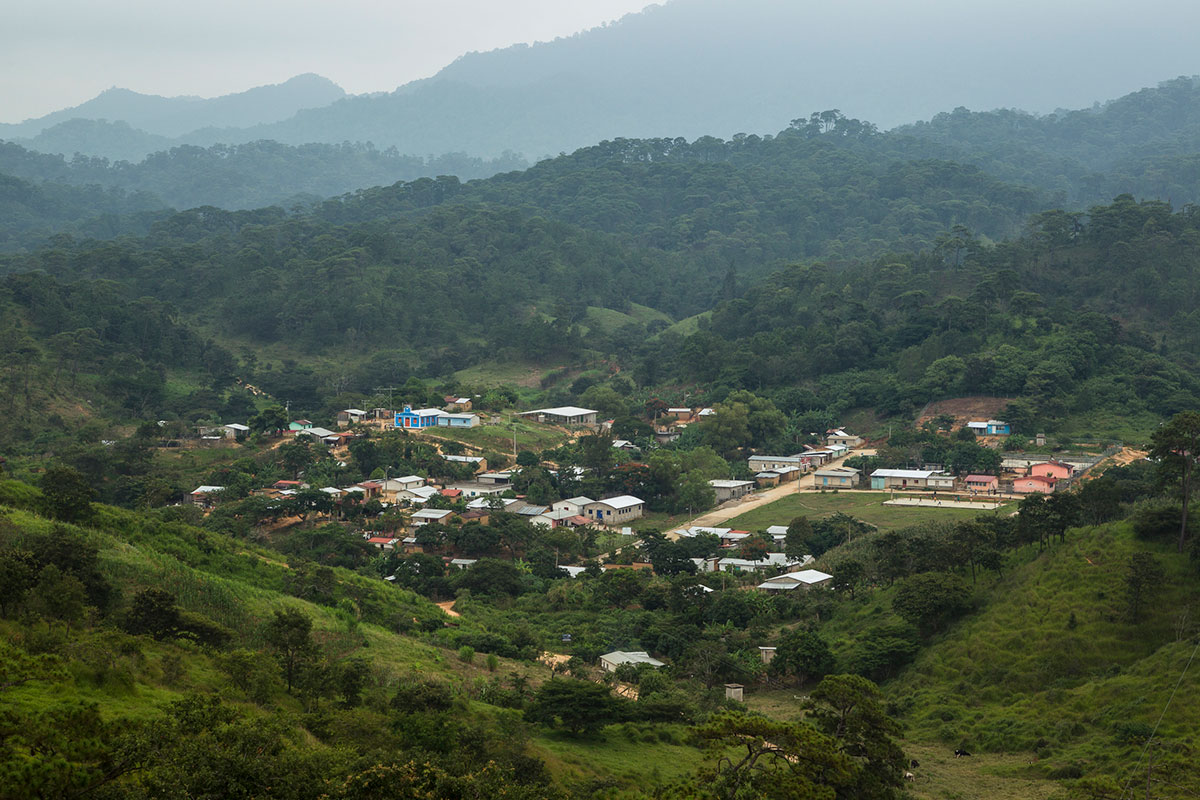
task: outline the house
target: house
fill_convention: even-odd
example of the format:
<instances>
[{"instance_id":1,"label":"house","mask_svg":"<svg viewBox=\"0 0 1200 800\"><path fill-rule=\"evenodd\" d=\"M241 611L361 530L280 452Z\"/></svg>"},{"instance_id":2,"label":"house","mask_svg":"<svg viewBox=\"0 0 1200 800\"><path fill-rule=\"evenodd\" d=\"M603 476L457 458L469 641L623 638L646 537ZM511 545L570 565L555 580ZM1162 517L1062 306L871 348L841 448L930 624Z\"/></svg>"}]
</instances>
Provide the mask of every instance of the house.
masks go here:
<instances>
[{"instance_id":1,"label":"house","mask_svg":"<svg viewBox=\"0 0 1200 800\"><path fill-rule=\"evenodd\" d=\"M438 415L436 423L438 426L456 428L472 428L480 425L480 420L478 416L472 413L453 413L441 411Z\"/></svg>"},{"instance_id":2,"label":"house","mask_svg":"<svg viewBox=\"0 0 1200 800\"><path fill-rule=\"evenodd\" d=\"M395 498L394 502L407 501L411 504L423 504L439 493L439 489L432 486L421 486L410 489L397 491L394 496Z\"/></svg>"},{"instance_id":3,"label":"house","mask_svg":"<svg viewBox=\"0 0 1200 800\"><path fill-rule=\"evenodd\" d=\"M423 509L412 513L411 518L410 526L414 528L431 523L447 523L454 512L444 509Z\"/></svg>"},{"instance_id":4,"label":"house","mask_svg":"<svg viewBox=\"0 0 1200 800\"><path fill-rule=\"evenodd\" d=\"M230 439L237 441L241 441L245 439L250 432L250 428L244 424L232 423L223 426L223 438Z\"/></svg>"},{"instance_id":5,"label":"house","mask_svg":"<svg viewBox=\"0 0 1200 800\"><path fill-rule=\"evenodd\" d=\"M477 482L481 484L503 486L511 485L512 473L508 472L484 472L477 475Z\"/></svg>"},{"instance_id":6,"label":"house","mask_svg":"<svg viewBox=\"0 0 1200 800\"><path fill-rule=\"evenodd\" d=\"M495 484L487 484L476 482L462 482L454 484L449 488L459 490L462 496L468 498L483 498L502 494L508 490L508 486Z\"/></svg>"},{"instance_id":7,"label":"house","mask_svg":"<svg viewBox=\"0 0 1200 800\"><path fill-rule=\"evenodd\" d=\"M597 424L598 411L571 406L541 409L522 413L520 416L533 417L537 422L569 426L588 426Z\"/></svg>"},{"instance_id":8,"label":"house","mask_svg":"<svg viewBox=\"0 0 1200 800\"><path fill-rule=\"evenodd\" d=\"M720 559L717 564L719 571L731 572L774 571L785 567L802 564L805 560L788 558L784 553L768 553L763 560L752 560L729 557ZM805 556L807 560L812 561L811 556Z\"/></svg>"},{"instance_id":9,"label":"house","mask_svg":"<svg viewBox=\"0 0 1200 800\"><path fill-rule=\"evenodd\" d=\"M551 510L546 512L543 516L551 520L553 523L552 527L568 527L573 528L585 526L590 524L590 520L586 517L563 510Z\"/></svg>"},{"instance_id":10,"label":"house","mask_svg":"<svg viewBox=\"0 0 1200 800\"><path fill-rule=\"evenodd\" d=\"M487 462L483 457L477 456L453 455L442 455L443 459L450 462L468 464L472 465L476 472L487 470Z\"/></svg>"},{"instance_id":11,"label":"house","mask_svg":"<svg viewBox=\"0 0 1200 800\"><path fill-rule=\"evenodd\" d=\"M859 447L864 441L861 437L848 433L843 429L839 428L828 431L826 437L826 445L842 445L849 449Z\"/></svg>"},{"instance_id":12,"label":"house","mask_svg":"<svg viewBox=\"0 0 1200 800\"><path fill-rule=\"evenodd\" d=\"M640 449L629 440L615 439L612 444L612 447L621 450L630 451Z\"/></svg>"},{"instance_id":13,"label":"house","mask_svg":"<svg viewBox=\"0 0 1200 800\"><path fill-rule=\"evenodd\" d=\"M974 474L970 474L965 477L964 482L966 489L972 492L981 493L994 493L998 491L999 485L998 477L992 475Z\"/></svg>"},{"instance_id":14,"label":"house","mask_svg":"<svg viewBox=\"0 0 1200 800\"><path fill-rule=\"evenodd\" d=\"M692 409L688 407L671 407L666 410L665 414L670 416L679 421L689 421L693 415Z\"/></svg>"},{"instance_id":15,"label":"house","mask_svg":"<svg viewBox=\"0 0 1200 800\"><path fill-rule=\"evenodd\" d=\"M707 482L714 490L717 502L721 503L736 499L740 499L753 491L755 487L755 481L714 479Z\"/></svg>"},{"instance_id":16,"label":"house","mask_svg":"<svg viewBox=\"0 0 1200 800\"><path fill-rule=\"evenodd\" d=\"M355 487L361 489L364 494L364 499L368 499L377 498L381 496L383 490L383 486L381 482L368 480L356 484Z\"/></svg>"},{"instance_id":17,"label":"house","mask_svg":"<svg viewBox=\"0 0 1200 800\"><path fill-rule=\"evenodd\" d=\"M426 479L420 476L414 475L409 475L396 478L390 478L384 482L384 491L390 491L410 490L426 485Z\"/></svg>"},{"instance_id":18,"label":"house","mask_svg":"<svg viewBox=\"0 0 1200 800\"><path fill-rule=\"evenodd\" d=\"M448 561L448 566L462 570L467 569L477 562L477 559L457 558L453 558Z\"/></svg>"},{"instance_id":19,"label":"house","mask_svg":"<svg viewBox=\"0 0 1200 800\"><path fill-rule=\"evenodd\" d=\"M383 551L389 551L394 550L396 541L397 541L393 536L375 536L367 539L367 543Z\"/></svg>"},{"instance_id":20,"label":"house","mask_svg":"<svg viewBox=\"0 0 1200 800\"><path fill-rule=\"evenodd\" d=\"M571 578L577 578L586 571L586 567L578 566L560 566L559 569L567 574Z\"/></svg>"},{"instance_id":21,"label":"house","mask_svg":"<svg viewBox=\"0 0 1200 800\"><path fill-rule=\"evenodd\" d=\"M1047 477L1051 477L1057 480L1064 480L1069 479L1073 476L1074 470L1072 465L1056 460L1048 461L1031 465L1027 474Z\"/></svg>"},{"instance_id":22,"label":"house","mask_svg":"<svg viewBox=\"0 0 1200 800\"><path fill-rule=\"evenodd\" d=\"M557 520L553 517L550 508L546 506L541 506L523 504L511 510L515 513L531 524L548 528L556 527Z\"/></svg>"},{"instance_id":23,"label":"house","mask_svg":"<svg viewBox=\"0 0 1200 800\"><path fill-rule=\"evenodd\" d=\"M613 525L625 522L642 517L645 502L628 494L589 503L583 510L583 515L596 522L607 525Z\"/></svg>"},{"instance_id":24,"label":"house","mask_svg":"<svg viewBox=\"0 0 1200 800\"><path fill-rule=\"evenodd\" d=\"M412 430L422 430L438 426L438 417L442 413L440 409L432 408L419 409L415 411L407 404L403 409L395 414L394 427Z\"/></svg>"},{"instance_id":25,"label":"house","mask_svg":"<svg viewBox=\"0 0 1200 800\"><path fill-rule=\"evenodd\" d=\"M759 488L767 488L779 485L781 481L781 475L775 471L766 471L755 474L755 479Z\"/></svg>"},{"instance_id":26,"label":"house","mask_svg":"<svg viewBox=\"0 0 1200 800\"><path fill-rule=\"evenodd\" d=\"M804 569L777 576L757 586L757 588L768 591L788 591L800 588L810 588L829 585L832 580L832 575L813 569Z\"/></svg>"},{"instance_id":27,"label":"house","mask_svg":"<svg viewBox=\"0 0 1200 800\"><path fill-rule=\"evenodd\" d=\"M311 421L304 419L296 420L289 423L289 431L296 432L310 429L314 427L314 425Z\"/></svg>"},{"instance_id":28,"label":"house","mask_svg":"<svg viewBox=\"0 0 1200 800\"><path fill-rule=\"evenodd\" d=\"M279 490L293 490L305 488L308 488L308 485L298 480L279 480L272 484L271 488Z\"/></svg>"},{"instance_id":29,"label":"house","mask_svg":"<svg viewBox=\"0 0 1200 800\"><path fill-rule=\"evenodd\" d=\"M858 470L845 467L825 467L815 470L814 475L816 488L851 488L858 485L860 478L860 474Z\"/></svg>"},{"instance_id":30,"label":"house","mask_svg":"<svg viewBox=\"0 0 1200 800\"><path fill-rule=\"evenodd\" d=\"M602 669L607 672L613 672L620 666L627 664L637 665L648 664L655 668L665 666L665 663L653 658L645 651L635 651L631 652L621 651L613 651L613 652L601 655L599 659Z\"/></svg>"},{"instance_id":31,"label":"house","mask_svg":"<svg viewBox=\"0 0 1200 800\"><path fill-rule=\"evenodd\" d=\"M942 472L933 472L927 480L927 488L935 490L942 490L953 491L957 482L953 475Z\"/></svg>"},{"instance_id":32,"label":"house","mask_svg":"<svg viewBox=\"0 0 1200 800\"><path fill-rule=\"evenodd\" d=\"M587 506L596 502L588 497L581 496L571 498L555 502L552 507L555 512L567 512L572 515L585 515L585 510Z\"/></svg>"},{"instance_id":33,"label":"house","mask_svg":"<svg viewBox=\"0 0 1200 800\"><path fill-rule=\"evenodd\" d=\"M445 497L456 500L463 496L463 490L456 488L450 487L441 489L440 494Z\"/></svg>"},{"instance_id":34,"label":"house","mask_svg":"<svg viewBox=\"0 0 1200 800\"><path fill-rule=\"evenodd\" d=\"M1028 475L1014 480L1013 485L1013 493L1028 494L1036 493L1049 494L1054 492L1057 479L1051 477L1039 475Z\"/></svg>"},{"instance_id":35,"label":"house","mask_svg":"<svg viewBox=\"0 0 1200 800\"><path fill-rule=\"evenodd\" d=\"M935 473L931 470L885 469L875 469L871 474L871 488L876 490L922 488L927 488L929 477Z\"/></svg>"},{"instance_id":36,"label":"house","mask_svg":"<svg viewBox=\"0 0 1200 800\"><path fill-rule=\"evenodd\" d=\"M457 397L450 395L443 398L446 405L446 410L452 412L468 412L472 410L473 403L470 397Z\"/></svg>"},{"instance_id":37,"label":"house","mask_svg":"<svg viewBox=\"0 0 1200 800\"><path fill-rule=\"evenodd\" d=\"M340 428L348 427L349 425L363 422L368 416L368 412L364 410L351 408L337 412L337 426Z\"/></svg>"},{"instance_id":38,"label":"house","mask_svg":"<svg viewBox=\"0 0 1200 800\"><path fill-rule=\"evenodd\" d=\"M212 506L215 496L226 490L224 486L206 485L201 485L187 495L187 499L189 503L206 508Z\"/></svg>"},{"instance_id":39,"label":"house","mask_svg":"<svg viewBox=\"0 0 1200 800\"><path fill-rule=\"evenodd\" d=\"M753 455L748 460L749 471L756 473L790 467L803 470L804 458L798 454L789 456L763 455Z\"/></svg>"},{"instance_id":40,"label":"house","mask_svg":"<svg viewBox=\"0 0 1200 800\"><path fill-rule=\"evenodd\" d=\"M993 419L985 421L970 421L965 426L978 436L1007 436L1011 434L1011 426L1006 422Z\"/></svg>"},{"instance_id":41,"label":"house","mask_svg":"<svg viewBox=\"0 0 1200 800\"><path fill-rule=\"evenodd\" d=\"M316 426L310 428L297 431L296 436L307 436L327 444L334 444L338 443L339 439L336 433L330 430Z\"/></svg>"}]
</instances>

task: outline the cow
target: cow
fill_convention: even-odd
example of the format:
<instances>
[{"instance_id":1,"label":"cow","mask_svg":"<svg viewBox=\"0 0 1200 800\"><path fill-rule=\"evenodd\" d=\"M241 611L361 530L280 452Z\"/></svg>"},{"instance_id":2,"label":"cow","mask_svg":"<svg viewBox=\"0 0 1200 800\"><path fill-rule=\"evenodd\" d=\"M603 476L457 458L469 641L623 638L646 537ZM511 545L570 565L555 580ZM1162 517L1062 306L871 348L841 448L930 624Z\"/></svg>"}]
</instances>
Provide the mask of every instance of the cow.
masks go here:
<instances>
[{"instance_id":1,"label":"cow","mask_svg":"<svg viewBox=\"0 0 1200 800\"><path fill-rule=\"evenodd\" d=\"M915 774L910 771L906 771L904 775L904 779L911 782L915 782Z\"/></svg>"},{"instance_id":2,"label":"cow","mask_svg":"<svg viewBox=\"0 0 1200 800\"><path fill-rule=\"evenodd\" d=\"M919 767L919 762L915 759L911 759L910 763L910 767L915 769Z\"/></svg>"},{"instance_id":3,"label":"cow","mask_svg":"<svg viewBox=\"0 0 1200 800\"><path fill-rule=\"evenodd\" d=\"M953 752L956 758L966 757L970 757L972 754L964 749L957 749Z\"/></svg>"}]
</instances>

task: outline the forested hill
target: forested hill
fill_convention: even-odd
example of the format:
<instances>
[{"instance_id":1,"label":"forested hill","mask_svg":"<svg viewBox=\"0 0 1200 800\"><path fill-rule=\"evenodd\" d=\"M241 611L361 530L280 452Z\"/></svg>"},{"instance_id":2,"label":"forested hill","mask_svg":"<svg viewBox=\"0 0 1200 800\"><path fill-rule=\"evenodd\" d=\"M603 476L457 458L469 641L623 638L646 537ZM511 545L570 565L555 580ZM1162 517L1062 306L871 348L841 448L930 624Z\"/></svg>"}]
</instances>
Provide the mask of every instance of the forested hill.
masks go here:
<instances>
[{"instance_id":1,"label":"forested hill","mask_svg":"<svg viewBox=\"0 0 1200 800\"><path fill-rule=\"evenodd\" d=\"M1103 201L1123 192L1170 201L1180 205L1200 200L1200 78L1183 76L1091 108L1039 116L1013 110L974 112L961 108L890 132L896 140L910 137L932 145L941 157L975 164L996 177L1060 193L1066 202L1077 206Z\"/></svg>"},{"instance_id":2,"label":"forested hill","mask_svg":"<svg viewBox=\"0 0 1200 800\"><path fill-rule=\"evenodd\" d=\"M0 173L21 179L48 192L67 192L61 185L95 187L156 198L158 207L185 209L208 205L230 209L246 209L277 205L307 204L363 187L452 173L467 178L487 177L501 171L526 167L525 162L511 155L490 162L456 153L426 158L400 155L394 149L384 150L357 144L286 146L276 142L262 141L235 146L177 147L154 154L136 163L78 156L71 159L32 151L16 144L0 142ZM46 219L48 228L60 220ZM109 123L87 123L101 128Z\"/></svg>"}]
</instances>

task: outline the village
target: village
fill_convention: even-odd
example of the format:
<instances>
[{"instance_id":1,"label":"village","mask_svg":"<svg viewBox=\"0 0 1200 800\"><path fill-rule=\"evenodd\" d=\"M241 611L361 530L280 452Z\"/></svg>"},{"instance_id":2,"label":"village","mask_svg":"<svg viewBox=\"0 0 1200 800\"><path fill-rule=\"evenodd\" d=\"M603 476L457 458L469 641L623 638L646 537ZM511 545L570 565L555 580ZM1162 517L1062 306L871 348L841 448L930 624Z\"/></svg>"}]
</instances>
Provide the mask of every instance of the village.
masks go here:
<instances>
[{"instance_id":1,"label":"village","mask_svg":"<svg viewBox=\"0 0 1200 800\"><path fill-rule=\"evenodd\" d=\"M638 442L612 437L613 421L594 409L565 406L514 412L508 416L475 412L470 397L446 396L443 408L342 409L329 429L300 418L273 433L281 440L305 441L323 448L344 467L354 441L398 432L425 440L457 477L427 474L390 475L390 470L346 485L314 485L300 475L253 489L252 495L270 502L283 522L344 521L383 556L439 555L447 569L470 570L482 554L453 543L470 541L469 533L504 517L543 532L562 530L581 532L587 541L604 541L603 552L587 553L587 547L554 562L555 574L574 579L589 570L633 569L654 571L644 540L676 517L647 516L647 501L633 494L610 492L533 499L517 490L524 469L543 469L563 486L587 477L589 467L563 466L522 453L514 431L510 464L490 464L486 455L432 435L522 421L557 432L567 442L595 443L613 450L613 468L641 469L650 451L671 446L689 426L702 426L718 413L711 407L661 407L647 421L652 434ZM785 500L808 493L875 495L883 507L994 511L1032 494L1052 495L1079 479L1098 459L1064 460L1005 450L996 474L948 472L934 463L915 468L873 467L878 443L834 427L798 452L787 454L754 453L730 467L734 476L707 478L708 498L663 532L667 541L687 543L694 573L738 573L766 579L747 585L769 593L828 587L834 576L812 567L813 555L784 551L791 516L784 513ZM999 419L967 420L959 428L994 447L1011 437L1011 425ZM208 511L225 499L223 485L200 485L187 495L187 502ZM245 440L251 429L242 423L201 429L201 437L233 443ZM780 507L775 523L745 529L716 523L756 510L759 518Z\"/></svg>"}]
</instances>

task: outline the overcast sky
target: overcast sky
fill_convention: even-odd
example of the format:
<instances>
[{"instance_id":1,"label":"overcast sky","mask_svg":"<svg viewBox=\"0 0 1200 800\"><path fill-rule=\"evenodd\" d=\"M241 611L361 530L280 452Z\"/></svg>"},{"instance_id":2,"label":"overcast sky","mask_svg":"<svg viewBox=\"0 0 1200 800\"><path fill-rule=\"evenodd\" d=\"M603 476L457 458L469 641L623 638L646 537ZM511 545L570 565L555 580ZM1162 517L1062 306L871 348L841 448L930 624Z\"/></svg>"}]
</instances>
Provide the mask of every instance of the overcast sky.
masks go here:
<instances>
[{"instance_id":1,"label":"overcast sky","mask_svg":"<svg viewBox=\"0 0 1200 800\"><path fill-rule=\"evenodd\" d=\"M285 80L300 73L315 72L333 80L351 93L389 91L413 79L428 77L463 53L570 35L645 8L652 0L282 0L205 0L185 3L174 0L14 0L6 5L0 30L0 122L17 122L78 104L115 85L149 94L216 96Z\"/></svg>"}]
</instances>

